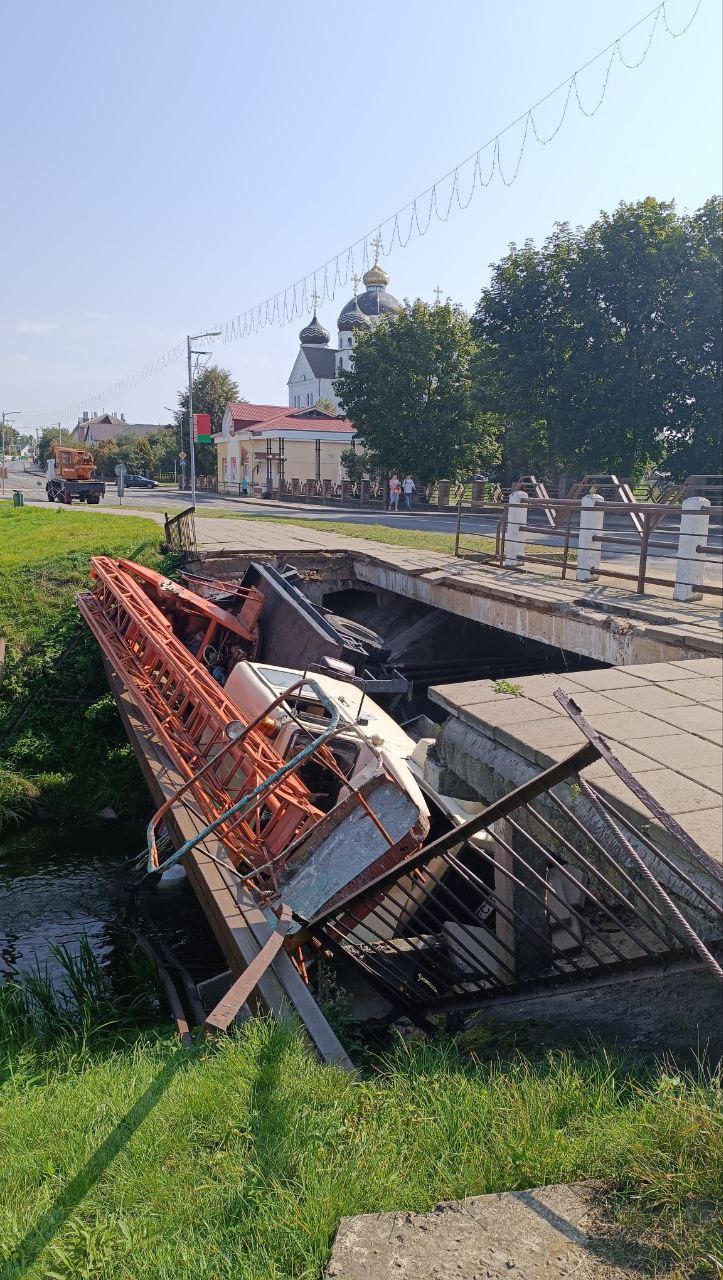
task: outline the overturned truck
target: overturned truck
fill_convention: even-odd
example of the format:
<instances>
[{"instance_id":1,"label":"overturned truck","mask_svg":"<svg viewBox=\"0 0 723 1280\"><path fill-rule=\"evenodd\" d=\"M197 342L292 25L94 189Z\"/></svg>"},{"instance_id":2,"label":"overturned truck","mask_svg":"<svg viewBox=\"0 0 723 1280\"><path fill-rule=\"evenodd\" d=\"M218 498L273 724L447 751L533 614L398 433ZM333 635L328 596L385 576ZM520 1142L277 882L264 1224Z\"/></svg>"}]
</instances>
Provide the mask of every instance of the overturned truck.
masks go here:
<instances>
[{"instance_id":1,"label":"overturned truck","mask_svg":"<svg viewBox=\"0 0 723 1280\"><path fill-rule=\"evenodd\" d=\"M723 880L720 869L658 805L663 826L687 843L689 855L705 875L689 875L588 782L584 770L601 757L626 785L639 787L565 695L559 697L586 737L585 744L519 788L466 818L425 787L419 748L371 698L362 678L331 653L315 652L305 668L259 660L266 580L262 572L243 584L188 578L181 585L132 562L97 556L92 563L92 588L77 598L83 616L98 641L115 685L125 690L174 767L176 780L148 827L149 868L160 872L204 849L236 889L236 904L255 915L255 953L236 966L237 980L207 1020L210 1027L225 1028L246 1004L256 1005L265 975L287 957L306 984L321 954L334 957L379 992L392 1014L402 1012L426 1029L431 1016L498 1008L526 991L591 990L618 975L698 967L717 988L723 979L719 956L723 925ZM182 804L194 813L194 828L167 853L159 838L170 815ZM278 656L293 657L293 638L280 612L266 624L279 627Z\"/></svg>"}]
</instances>

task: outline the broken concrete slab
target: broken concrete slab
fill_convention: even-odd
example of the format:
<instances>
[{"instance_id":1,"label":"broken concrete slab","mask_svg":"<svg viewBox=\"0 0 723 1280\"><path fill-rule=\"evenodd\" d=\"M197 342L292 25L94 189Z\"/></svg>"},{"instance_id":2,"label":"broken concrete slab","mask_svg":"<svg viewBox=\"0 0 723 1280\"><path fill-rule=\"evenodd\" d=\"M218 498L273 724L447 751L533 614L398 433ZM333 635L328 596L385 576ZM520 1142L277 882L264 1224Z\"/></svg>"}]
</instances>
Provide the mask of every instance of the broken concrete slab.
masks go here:
<instances>
[{"instance_id":1,"label":"broken concrete slab","mask_svg":"<svg viewBox=\"0 0 723 1280\"><path fill-rule=\"evenodd\" d=\"M562 1280L575 1276L577 1280L626 1280L640 1276L640 1262L659 1266L665 1261L660 1250L625 1240L620 1233L604 1225L594 1208L592 1188L585 1184L561 1184L528 1190L491 1194L442 1203L428 1213L393 1212L364 1215L341 1219L325 1280L508 1280L514 1276L522 1280Z\"/></svg>"}]
</instances>

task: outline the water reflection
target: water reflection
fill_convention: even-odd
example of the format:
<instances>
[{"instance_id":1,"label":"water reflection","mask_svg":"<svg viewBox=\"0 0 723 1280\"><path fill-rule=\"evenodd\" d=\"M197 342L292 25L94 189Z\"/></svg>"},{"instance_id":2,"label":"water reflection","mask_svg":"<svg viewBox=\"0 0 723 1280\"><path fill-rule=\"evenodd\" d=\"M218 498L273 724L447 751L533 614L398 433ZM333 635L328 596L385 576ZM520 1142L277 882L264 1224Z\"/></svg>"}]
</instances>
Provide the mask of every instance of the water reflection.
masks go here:
<instances>
[{"instance_id":1,"label":"water reflection","mask_svg":"<svg viewBox=\"0 0 723 1280\"><path fill-rule=\"evenodd\" d=\"M161 886L156 877L147 878L139 885L137 858L145 846L144 828L139 824L95 820L61 827L38 825L0 836L0 976L35 969L36 962L53 973L55 966L49 947L54 942L74 950L85 933L96 956L112 966L115 952L128 947L134 929L169 945L199 979L226 967L194 894L185 879Z\"/></svg>"}]
</instances>

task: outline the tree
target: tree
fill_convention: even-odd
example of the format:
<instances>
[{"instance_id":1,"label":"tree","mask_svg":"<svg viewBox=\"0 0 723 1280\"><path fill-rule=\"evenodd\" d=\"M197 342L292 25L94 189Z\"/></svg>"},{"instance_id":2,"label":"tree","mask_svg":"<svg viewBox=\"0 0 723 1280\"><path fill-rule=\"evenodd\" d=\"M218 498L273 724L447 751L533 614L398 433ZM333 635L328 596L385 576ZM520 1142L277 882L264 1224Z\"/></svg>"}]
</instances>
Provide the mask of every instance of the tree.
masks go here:
<instances>
[{"instance_id":1,"label":"tree","mask_svg":"<svg viewBox=\"0 0 723 1280\"><path fill-rule=\"evenodd\" d=\"M21 447L21 437L19 431L12 425L10 421L6 421L4 425L4 439L5 453L9 456L19 453Z\"/></svg>"},{"instance_id":2,"label":"tree","mask_svg":"<svg viewBox=\"0 0 723 1280\"><path fill-rule=\"evenodd\" d=\"M214 364L196 374L193 381L193 413L209 413L211 420L211 431L215 434L220 432L227 404L240 401L238 386L228 371ZM212 443L196 445L196 474L216 474L216 448ZM174 415L177 426L183 429L185 450L188 454L188 389L178 392L178 408Z\"/></svg>"},{"instance_id":3,"label":"tree","mask_svg":"<svg viewBox=\"0 0 723 1280\"><path fill-rule=\"evenodd\" d=\"M320 397L315 403L313 407L331 416L337 416L338 411L336 406L332 401L325 397Z\"/></svg>"},{"instance_id":4,"label":"tree","mask_svg":"<svg viewBox=\"0 0 723 1280\"><path fill-rule=\"evenodd\" d=\"M37 458L41 467L45 468L49 457L52 444L60 439L61 433L58 428L46 428L42 432L38 440L37 451ZM66 443L73 443L67 430L64 432Z\"/></svg>"},{"instance_id":5,"label":"tree","mask_svg":"<svg viewBox=\"0 0 723 1280\"><path fill-rule=\"evenodd\" d=\"M344 469L349 480L354 484L360 484L364 477L369 474L369 462L365 453L350 447L341 452L340 459L341 464Z\"/></svg>"},{"instance_id":6,"label":"tree","mask_svg":"<svg viewBox=\"0 0 723 1280\"><path fill-rule=\"evenodd\" d=\"M174 427L165 427L151 433L146 437L150 446L153 458L153 474L172 474L178 463L178 455L180 450L179 435L178 429Z\"/></svg>"},{"instance_id":7,"label":"tree","mask_svg":"<svg viewBox=\"0 0 723 1280\"><path fill-rule=\"evenodd\" d=\"M560 225L540 250L529 240L520 248L511 244L509 254L494 267L490 286L484 290L471 322L478 346L474 366L478 402L483 410L501 415L507 423L503 438L508 470L531 471L534 462L543 460L549 478L556 482L562 457L568 452L563 439L569 426L569 407L562 398L566 357L570 341L570 319L566 306L565 268L572 249L570 228Z\"/></svg>"},{"instance_id":8,"label":"tree","mask_svg":"<svg viewBox=\"0 0 723 1280\"><path fill-rule=\"evenodd\" d=\"M124 464L128 473L135 474L149 474L153 471L154 455L148 437L132 433L124 433L112 440L104 441L92 446L92 452L98 475L109 478L115 475L115 467L120 463Z\"/></svg>"},{"instance_id":9,"label":"tree","mask_svg":"<svg viewBox=\"0 0 723 1280\"><path fill-rule=\"evenodd\" d=\"M386 472L393 469L414 475L420 485L430 485L440 478L458 479L491 462L497 455L495 440L496 424L474 401L471 367L474 345L468 318L461 308L448 305L431 307L420 301L406 304L396 316L382 319L372 330L359 333L350 369L341 372L334 385L345 412L355 425L358 439L367 454L367 466Z\"/></svg>"},{"instance_id":10,"label":"tree","mask_svg":"<svg viewBox=\"0 0 723 1280\"><path fill-rule=\"evenodd\" d=\"M478 345L475 373L480 407L503 415L507 423L504 451L518 459L529 456L524 472L536 465L542 448L547 476L555 483L561 470L615 472L625 477L636 476L650 463L665 464L667 456L677 472L685 474L694 459L719 469L720 375L720 285L715 272L720 263L720 200L711 200L692 217L678 217L673 204L649 198L634 204L621 203L612 214L603 213L587 230L558 226L542 247L512 245L506 258L494 267L490 286L483 291L472 321Z\"/></svg>"}]
</instances>

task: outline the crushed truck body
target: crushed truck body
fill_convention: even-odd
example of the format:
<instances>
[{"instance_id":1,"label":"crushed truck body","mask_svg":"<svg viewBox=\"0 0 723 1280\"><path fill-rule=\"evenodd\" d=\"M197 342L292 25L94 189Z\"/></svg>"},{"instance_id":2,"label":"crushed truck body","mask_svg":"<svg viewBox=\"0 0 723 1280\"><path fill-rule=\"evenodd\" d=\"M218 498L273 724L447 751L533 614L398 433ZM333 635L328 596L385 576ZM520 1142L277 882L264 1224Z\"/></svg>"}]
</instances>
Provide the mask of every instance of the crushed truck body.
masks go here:
<instances>
[{"instance_id":1,"label":"crushed truck body","mask_svg":"<svg viewBox=\"0 0 723 1280\"><path fill-rule=\"evenodd\" d=\"M585 743L492 804L461 807L426 784L424 762L435 740L415 741L370 697L364 680L333 654L314 652L310 669L267 660L279 651L260 637L267 579L255 573L243 584L185 577L183 585L129 561L97 556L92 563L92 589L77 597L80 609L102 650L113 683L121 682L181 780L160 804L148 827L149 869L161 872L200 848L236 879L237 896L263 925L258 945L207 1024L224 1030L281 957L306 980L321 953L353 967L390 1005L424 1028L430 1015L508 1005L530 989L591 991L623 974L700 973L716 987L722 982L723 874L687 836L688 872L671 860L669 846L634 828L623 804L614 807L588 779L587 768L600 760L655 813L667 839L681 840L680 827L628 772L564 694L556 695L580 730ZM168 855L159 835L178 804L192 805L194 828Z\"/></svg>"},{"instance_id":2,"label":"crushed truck body","mask_svg":"<svg viewBox=\"0 0 723 1280\"><path fill-rule=\"evenodd\" d=\"M148 825L149 867L161 872L211 835L220 840L236 873L272 922L282 921L284 906L295 913L294 923L284 926L288 948L300 946L298 919L330 908L419 849L429 830L428 806L406 762L415 744L357 686L323 674L310 675L254 663L262 598L258 589L219 584L211 599L132 562L96 556L91 564L92 589L78 596L79 609L105 655L185 781L177 794L163 806ZM191 797L204 822L200 832L164 861L159 854L157 835L166 812L183 794Z\"/></svg>"}]
</instances>

